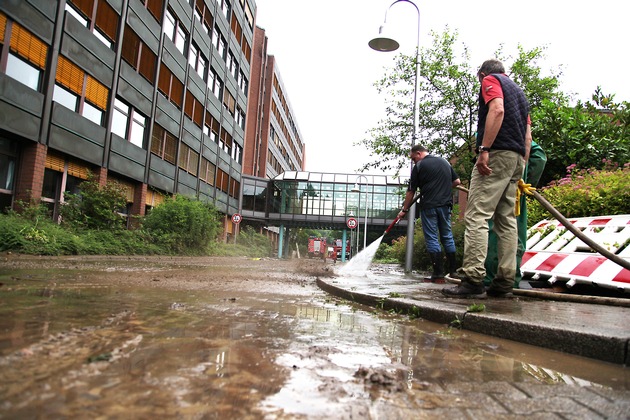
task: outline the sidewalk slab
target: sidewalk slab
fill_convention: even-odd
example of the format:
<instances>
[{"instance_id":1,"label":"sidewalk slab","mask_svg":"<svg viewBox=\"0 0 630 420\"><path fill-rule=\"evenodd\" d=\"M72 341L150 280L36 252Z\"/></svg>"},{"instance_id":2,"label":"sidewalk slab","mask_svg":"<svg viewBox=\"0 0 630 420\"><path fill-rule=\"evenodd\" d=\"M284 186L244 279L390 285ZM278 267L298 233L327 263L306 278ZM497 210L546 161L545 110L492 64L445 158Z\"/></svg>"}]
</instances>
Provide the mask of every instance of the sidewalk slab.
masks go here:
<instances>
[{"instance_id":1,"label":"sidewalk slab","mask_svg":"<svg viewBox=\"0 0 630 420\"><path fill-rule=\"evenodd\" d=\"M589 303L564 301L560 293L551 300L549 294L528 291L525 296L517 295L512 299L490 297L481 300L446 298L441 293L441 289L453 285L425 283L412 276L388 276L384 278L369 275L353 277L341 276L316 279L318 286L328 293L348 300L382 309L413 315L436 323L449 324L456 320L462 329L613 363L630 365L630 306L610 305L611 299L602 300L605 304L598 304L596 298L589 297ZM475 303L482 303L486 306L484 312L469 312L468 307Z\"/></svg>"}]
</instances>

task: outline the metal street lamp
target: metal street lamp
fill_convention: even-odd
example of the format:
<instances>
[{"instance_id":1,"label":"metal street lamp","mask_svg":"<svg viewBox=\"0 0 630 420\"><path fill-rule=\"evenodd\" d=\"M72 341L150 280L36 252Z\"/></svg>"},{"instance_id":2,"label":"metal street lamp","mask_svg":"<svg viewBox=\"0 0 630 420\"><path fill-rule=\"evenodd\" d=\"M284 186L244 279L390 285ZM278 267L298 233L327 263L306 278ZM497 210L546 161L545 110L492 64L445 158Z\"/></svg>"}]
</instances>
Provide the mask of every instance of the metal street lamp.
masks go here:
<instances>
[{"instance_id":1,"label":"metal street lamp","mask_svg":"<svg viewBox=\"0 0 630 420\"><path fill-rule=\"evenodd\" d=\"M409 0L395 0L385 12L385 18L383 24L379 29L379 35L368 43L371 48L377 51L384 52L390 52L398 49L399 43L393 39L382 34L384 30L387 18L387 13L391 7L398 3L404 2L413 5L417 12L418 21L417 22L417 41L415 67L415 80L413 106L413 111L414 119L411 143L411 147L414 147L417 137L417 131L419 123L419 111L417 105L417 101L419 77L419 60L420 38L420 14L419 9L413 1ZM412 270L413 250L414 223L415 217L415 202L409 207L408 218L405 263L405 272L409 274Z\"/></svg>"},{"instance_id":2,"label":"metal street lamp","mask_svg":"<svg viewBox=\"0 0 630 420\"><path fill-rule=\"evenodd\" d=\"M367 229L368 204L368 191L367 186L368 180L366 176L365 175L361 175L356 179L364 178L365 180L366 193L365 202L365 213L364 230L363 245L363 249L367 248L366 247ZM355 185L351 191L354 192L359 192L359 206L360 204L360 190L358 182L355 182Z\"/></svg>"}]
</instances>

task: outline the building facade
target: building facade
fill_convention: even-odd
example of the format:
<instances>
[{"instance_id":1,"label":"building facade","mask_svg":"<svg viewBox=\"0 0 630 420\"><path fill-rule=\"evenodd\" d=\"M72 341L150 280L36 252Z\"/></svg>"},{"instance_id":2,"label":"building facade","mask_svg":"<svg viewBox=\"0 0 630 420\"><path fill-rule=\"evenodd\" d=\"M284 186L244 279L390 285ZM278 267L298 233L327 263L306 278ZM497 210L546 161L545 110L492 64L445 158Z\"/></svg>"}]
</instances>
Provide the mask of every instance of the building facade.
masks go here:
<instances>
[{"instance_id":1,"label":"building facade","mask_svg":"<svg viewBox=\"0 0 630 420\"><path fill-rule=\"evenodd\" d=\"M305 167L305 146L293 111L288 98L287 90L282 81L275 57L267 54L267 47L268 41L264 29L257 26L254 30L254 42L252 56L250 91L247 113L249 117L247 121L246 140L243 162L243 174L270 179L286 171L303 171Z\"/></svg>"},{"instance_id":2,"label":"building facade","mask_svg":"<svg viewBox=\"0 0 630 420\"><path fill-rule=\"evenodd\" d=\"M223 215L226 234L233 229L229 216L238 211L246 145L246 121L258 119L248 115L255 23L255 1L249 0L7 0L0 2L0 206L4 209L26 202L45 203L55 217L67 191L75 192L90 172L102 183L113 179L127 188L128 214L141 215L173 194L182 194L213 203Z\"/></svg>"}]
</instances>

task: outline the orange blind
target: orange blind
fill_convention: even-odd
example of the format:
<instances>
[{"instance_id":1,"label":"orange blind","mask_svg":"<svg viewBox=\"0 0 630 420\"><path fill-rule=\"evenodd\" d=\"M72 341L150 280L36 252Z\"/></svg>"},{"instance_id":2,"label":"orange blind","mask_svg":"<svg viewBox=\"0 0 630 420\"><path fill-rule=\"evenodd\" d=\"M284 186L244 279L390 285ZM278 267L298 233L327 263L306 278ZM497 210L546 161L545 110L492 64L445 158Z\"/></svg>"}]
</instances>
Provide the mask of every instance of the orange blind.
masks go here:
<instances>
[{"instance_id":1,"label":"orange blind","mask_svg":"<svg viewBox=\"0 0 630 420\"><path fill-rule=\"evenodd\" d=\"M63 172L64 170L65 164L64 159L58 156L50 154L49 153L46 157L45 167L56 171Z\"/></svg>"},{"instance_id":2,"label":"orange blind","mask_svg":"<svg viewBox=\"0 0 630 420\"><path fill-rule=\"evenodd\" d=\"M164 199L163 195L153 191L149 190L148 189L146 196L145 204L148 205L155 207L162 203L163 203Z\"/></svg>"},{"instance_id":3,"label":"orange blind","mask_svg":"<svg viewBox=\"0 0 630 420\"><path fill-rule=\"evenodd\" d=\"M82 95L84 74L82 70L77 66L64 57L60 55L58 61L56 77L56 81L60 84L68 88L72 91L79 95Z\"/></svg>"},{"instance_id":4,"label":"orange blind","mask_svg":"<svg viewBox=\"0 0 630 420\"><path fill-rule=\"evenodd\" d=\"M68 161L68 175L83 179L88 179L88 168L82 165L75 162L70 161L69 163Z\"/></svg>"},{"instance_id":5,"label":"orange blind","mask_svg":"<svg viewBox=\"0 0 630 420\"><path fill-rule=\"evenodd\" d=\"M88 75L87 81L86 94L86 99L101 109L105 111L107 108L108 97L109 91L105 86L92 77Z\"/></svg>"},{"instance_id":6,"label":"orange blind","mask_svg":"<svg viewBox=\"0 0 630 420\"><path fill-rule=\"evenodd\" d=\"M4 35L6 27L6 17L4 14L0 13L0 43L4 43Z\"/></svg>"},{"instance_id":7,"label":"orange blind","mask_svg":"<svg viewBox=\"0 0 630 420\"><path fill-rule=\"evenodd\" d=\"M47 45L35 37L27 30L15 22L12 25L11 50L17 53L42 69L45 69L46 59L48 49Z\"/></svg>"},{"instance_id":8,"label":"orange blind","mask_svg":"<svg viewBox=\"0 0 630 420\"><path fill-rule=\"evenodd\" d=\"M133 203L134 199L134 191L135 189L133 184L129 182L118 179L111 179L110 181L118 185L125 193L127 202L132 203Z\"/></svg>"}]
</instances>

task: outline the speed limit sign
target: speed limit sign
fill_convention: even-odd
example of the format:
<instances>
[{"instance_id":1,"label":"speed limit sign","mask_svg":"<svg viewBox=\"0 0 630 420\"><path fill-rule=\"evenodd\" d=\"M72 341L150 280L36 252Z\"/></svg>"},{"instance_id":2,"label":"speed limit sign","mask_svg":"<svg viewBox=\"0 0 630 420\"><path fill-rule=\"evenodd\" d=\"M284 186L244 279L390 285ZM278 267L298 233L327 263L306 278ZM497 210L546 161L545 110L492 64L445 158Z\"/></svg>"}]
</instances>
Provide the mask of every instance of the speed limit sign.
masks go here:
<instances>
[{"instance_id":1,"label":"speed limit sign","mask_svg":"<svg viewBox=\"0 0 630 420\"><path fill-rule=\"evenodd\" d=\"M238 224L241 222L242 218L242 217L239 213L235 213L232 217L231 219L233 223Z\"/></svg>"},{"instance_id":2,"label":"speed limit sign","mask_svg":"<svg viewBox=\"0 0 630 420\"><path fill-rule=\"evenodd\" d=\"M347 224L348 228L353 229L354 229L358 226L358 222L357 219L353 218L349 218L347 221Z\"/></svg>"}]
</instances>

